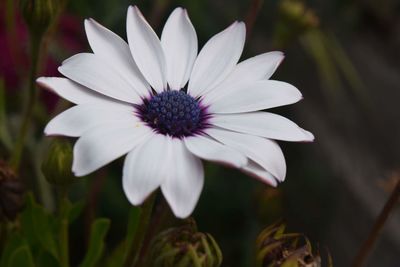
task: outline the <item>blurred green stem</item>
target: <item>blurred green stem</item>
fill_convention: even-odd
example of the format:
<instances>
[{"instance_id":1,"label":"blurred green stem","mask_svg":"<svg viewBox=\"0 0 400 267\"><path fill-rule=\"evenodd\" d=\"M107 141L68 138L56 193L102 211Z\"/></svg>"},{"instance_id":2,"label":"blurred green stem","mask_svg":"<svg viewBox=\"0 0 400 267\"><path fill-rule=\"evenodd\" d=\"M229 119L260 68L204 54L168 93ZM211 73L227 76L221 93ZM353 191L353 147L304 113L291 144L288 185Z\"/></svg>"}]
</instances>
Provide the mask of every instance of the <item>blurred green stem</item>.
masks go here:
<instances>
[{"instance_id":1,"label":"blurred green stem","mask_svg":"<svg viewBox=\"0 0 400 267\"><path fill-rule=\"evenodd\" d=\"M67 190L67 186L63 187L62 186L62 190L61 194L59 207L60 225L60 230L59 234L60 242L60 266L63 267L69 267L69 249L68 228L68 205Z\"/></svg>"},{"instance_id":2,"label":"blurred green stem","mask_svg":"<svg viewBox=\"0 0 400 267\"><path fill-rule=\"evenodd\" d=\"M7 235L5 222L1 222L0 225L0 251L3 251L4 244L6 239L6 233Z\"/></svg>"},{"instance_id":3,"label":"blurred green stem","mask_svg":"<svg viewBox=\"0 0 400 267\"><path fill-rule=\"evenodd\" d=\"M141 208L138 227L136 231L134 239L129 251L127 259L125 263L125 267L136 267L137 265L147 231L151 217L152 212L156 197L156 193L152 193L154 194L150 195Z\"/></svg>"},{"instance_id":4,"label":"blurred green stem","mask_svg":"<svg viewBox=\"0 0 400 267\"><path fill-rule=\"evenodd\" d=\"M28 101L18 135L13 152L10 162L11 166L16 170L19 168L21 159L22 152L25 145L27 135L31 122L34 109L36 102L37 96L36 83L36 79L38 68L40 55L40 51L43 35L31 33L31 58L32 62L30 70L29 80Z\"/></svg>"},{"instance_id":5,"label":"blurred green stem","mask_svg":"<svg viewBox=\"0 0 400 267\"><path fill-rule=\"evenodd\" d=\"M399 179L392 193L381 212L378 217L368 237L360 249L352 265L354 267L361 267L365 265L366 261L376 242L381 233L388 218L391 213L397 205L400 198L400 179Z\"/></svg>"}]
</instances>

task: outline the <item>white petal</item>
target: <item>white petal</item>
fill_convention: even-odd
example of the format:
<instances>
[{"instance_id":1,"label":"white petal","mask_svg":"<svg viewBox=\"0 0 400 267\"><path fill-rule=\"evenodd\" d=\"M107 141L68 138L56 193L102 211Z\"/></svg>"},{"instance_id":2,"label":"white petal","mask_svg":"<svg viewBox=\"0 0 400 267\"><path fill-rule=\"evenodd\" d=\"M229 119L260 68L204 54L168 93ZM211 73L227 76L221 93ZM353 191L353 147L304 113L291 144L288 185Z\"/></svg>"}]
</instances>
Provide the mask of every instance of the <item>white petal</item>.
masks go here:
<instances>
[{"instance_id":1,"label":"white petal","mask_svg":"<svg viewBox=\"0 0 400 267\"><path fill-rule=\"evenodd\" d=\"M277 186L277 181L272 174L264 169L260 166L254 162L250 160L248 164L248 165L243 168L242 167L243 172L247 173L247 174L252 176L262 181L263 182L275 187Z\"/></svg>"},{"instance_id":2,"label":"white petal","mask_svg":"<svg viewBox=\"0 0 400 267\"><path fill-rule=\"evenodd\" d=\"M273 51L256 56L248 59L239 63L224 81L220 84L214 89L207 94L206 98L213 98L218 97L230 92L234 86L235 87L260 80L266 80L270 78L284 58L284 53L277 51Z\"/></svg>"},{"instance_id":3,"label":"white petal","mask_svg":"<svg viewBox=\"0 0 400 267\"><path fill-rule=\"evenodd\" d=\"M188 150L195 155L200 158L211 161L215 161L221 163L231 165L237 168L241 168L247 164L247 157L240 152L222 144L210 138L205 136L197 135L198 136L188 137L184 139L185 144Z\"/></svg>"},{"instance_id":4,"label":"white petal","mask_svg":"<svg viewBox=\"0 0 400 267\"><path fill-rule=\"evenodd\" d=\"M60 135L74 137L78 137L85 133L88 130L98 125L103 124L108 122L123 121L127 124L132 123L137 123L139 120L135 118L133 107L127 105L125 106L121 105L117 106L98 105L88 104L83 104L72 107L53 118L47 125L44 131L46 135Z\"/></svg>"},{"instance_id":5,"label":"white petal","mask_svg":"<svg viewBox=\"0 0 400 267\"><path fill-rule=\"evenodd\" d=\"M221 142L244 153L249 158L258 164L273 175L277 180L282 181L284 180L286 173L286 165L283 153L278 144L274 141L265 138L218 129L214 128L206 129L206 133Z\"/></svg>"},{"instance_id":6,"label":"white petal","mask_svg":"<svg viewBox=\"0 0 400 267\"><path fill-rule=\"evenodd\" d=\"M131 103L141 103L141 98L132 87L111 65L94 54L86 53L82 53L73 56L63 62L61 66L58 69L60 73L72 80L104 95L123 101Z\"/></svg>"},{"instance_id":7,"label":"white petal","mask_svg":"<svg viewBox=\"0 0 400 267\"><path fill-rule=\"evenodd\" d=\"M140 95L144 97L148 96L150 92L150 86L142 75L133 59L128 45L124 40L114 33L101 25L92 19L87 19L85 22L85 29L89 43L95 55L99 56L111 65L131 84L133 89Z\"/></svg>"},{"instance_id":8,"label":"white petal","mask_svg":"<svg viewBox=\"0 0 400 267\"><path fill-rule=\"evenodd\" d=\"M165 57L158 37L141 13L139 9L135 6L134 7L130 6L128 9L127 20L127 33L130 50L133 57L142 74L150 84L157 92L161 92L167 87L166 78L166 66Z\"/></svg>"},{"instance_id":9,"label":"white petal","mask_svg":"<svg viewBox=\"0 0 400 267\"><path fill-rule=\"evenodd\" d=\"M137 147L128 154L125 160L123 170L123 186L125 193L129 200L134 205L139 205L156 189L160 186L174 158L171 154L171 138L160 134L156 134L145 143Z\"/></svg>"},{"instance_id":10,"label":"white petal","mask_svg":"<svg viewBox=\"0 0 400 267\"><path fill-rule=\"evenodd\" d=\"M314 136L309 132L301 128L296 124L290 120L275 114L267 112L254 112L250 113L230 114L216 114L210 118L210 123L216 126L230 130L278 140L291 141L309 142L314 140Z\"/></svg>"},{"instance_id":11,"label":"white petal","mask_svg":"<svg viewBox=\"0 0 400 267\"><path fill-rule=\"evenodd\" d=\"M166 178L163 182L161 186L162 191L174 214L180 218L186 218L192 213L197 203L204 184L204 172L202 164L200 160L188 151L182 141L177 139L172 139L172 154L174 157L173 163L166 174Z\"/></svg>"},{"instance_id":12,"label":"white petal","mask_svg":"<svg viewBox=\"0 0 400 267\"><path fill-rule=\"evenodd\" d=\"M246 29L243 22L235 22L229 27L211 38L205 45L200 52L195 62L189 82L188 91L193 97L197 97L212 89L227 77L236 65L240 57L243 50L245 39Z\"/></svg>"},{"instance_id":13,"label":"white petal","mask_svg":"<svg viewBox=\"0 0 400 267\"><path fill-rule=\"evenodd\" d=\"M74 155L72 170L76 176L84 176L96 170L114 160L129 152L136 146L142 143L153 134L152 130L147 126L142 123L135 122L128 124L125 122L116 122L110 123L105 127L102 125L92 128L81 136L75 144L73 153Z\"/></svg>"},{"instance_id":14,"label":"white petal","mask_svg":"<svg viewBox=\"0 0 400 267\"><path fill-rule=\"evenodd\" d=\"M81 85L66 78L54 77L41 77L36 80L39 85L55 93L61 97L75 104L96 103L113 102L114 100L110 98L96 92L88 88Z\"/></svg>"},{"instance_id":15,"label":"white petal","mask_svg":"<svg viewBox=\"0 0 400 267\"><path fill-rule=\"evenodd\" d=\"M246 84L247 85L239 85L238 87L232 88L231 92L222 97L216 99L210 100L212 103L209 108L209 112L214 113L239 113L256 111L295 103L302 99L302 96L298 89L294 87L294 86L284 82L269 80L265 80ZM203 105L209 105L206 100Z\"/></svg>"},{"instance_id":16,"label":"white petal","mask_svg":"<svg viewBox=\"0 0 400 267\"><path fill-rule=\"evenodd\" d=\"M178 90L184 87L188 80L193 67L194 62L196 58L198 46L197 41L197 36L194 28L188 16L187 11L181 8L176 8L169 17L164 27L161 38L161 44L166 58L167 70L167 80L171 89Z\"/></svg>"},{"instance_id":17,"label":"white petal","mask_svg":"<svg viewBox=\"0 0 400 267\"><path fill-rule=\"evenodd\" d=\"M239 82L250 82L259 80L268 79L272 76L275 71L284 58L284 54L278 51L274 51L255 56L241 62L235 67L233 71L227 78L223 83L229 83L233 84Z\"/></svg>"}]
</instances>

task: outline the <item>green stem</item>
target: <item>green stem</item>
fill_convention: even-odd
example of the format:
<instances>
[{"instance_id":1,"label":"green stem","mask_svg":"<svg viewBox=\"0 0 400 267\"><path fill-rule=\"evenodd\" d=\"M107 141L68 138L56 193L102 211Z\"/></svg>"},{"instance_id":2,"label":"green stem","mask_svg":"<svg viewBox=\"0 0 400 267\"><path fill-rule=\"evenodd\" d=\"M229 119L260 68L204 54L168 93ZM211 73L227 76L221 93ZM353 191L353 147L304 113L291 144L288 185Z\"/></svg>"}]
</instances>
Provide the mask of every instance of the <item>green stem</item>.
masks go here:
<instances>
[{"instance_id":1,"label":"green stem","mask_svg":"<svg viewBox=\"0 0 400 267\"><path fill-rule=\"evenodd\" d=\"M68 219L68 207L67 188L63 187L62 190L61 195L59 212L60 218L60 230L59 234L60 242L60 261L61 267L69 267L69 239L68 228L69 224Z\"/></svg>"},{"instance_id":2,"label":"green stem","mask_svg":"<svg viewBox=\"0 0 400 267\"><path fill-rule=\"evenodd\" d=\"M5 222L0 222L0 251L3 251L5 241L6 241L7 230L6 227Z\"/></svg>"},{"instance_id":3,"label":"green stem","mask_svg":"<svg viewBox=\"0 0 400 267\"><path fill-rule=\"evenodd\" d=\"M22 121L16 142L10 162L11 166L16 170L18 169L20 164L22 152L25 144L27 134L31 123L32 117L36 102L37 98L36 82L36 78L38 69L40 51L42 40L43 34L35 34L31 33L31 54L32 64L30 69L29 82L28 101L24 116Z\"/></svg>"},{"instance_id":4,"label":"green stem","mask_svg":"<svg viewBox=\"0 0 400 267\"><path fill-rule=\"evenodd\" d=\"M156 193L153 193L144 203L141 208L138 227L135 234L135 237L129 251L127 259L125 263L125 267L136 267L140 256L143 244L151 217L152 212L156 197Z\"/></svg>"},{"instance_id":5,"label":"green stem","mask_svg":"<svg viewBox=\"0 0 400 267\"><path fill-rule=\"evenodd\" d=\"M368 237L360 249L352 265L354 267L360 267L364 266L367 259L383 229L386 221L391 213L394 209L398 203L400 196L400 179L399 179L392 193L381 212L378 217Z\"/></svg>"}]
</instances>

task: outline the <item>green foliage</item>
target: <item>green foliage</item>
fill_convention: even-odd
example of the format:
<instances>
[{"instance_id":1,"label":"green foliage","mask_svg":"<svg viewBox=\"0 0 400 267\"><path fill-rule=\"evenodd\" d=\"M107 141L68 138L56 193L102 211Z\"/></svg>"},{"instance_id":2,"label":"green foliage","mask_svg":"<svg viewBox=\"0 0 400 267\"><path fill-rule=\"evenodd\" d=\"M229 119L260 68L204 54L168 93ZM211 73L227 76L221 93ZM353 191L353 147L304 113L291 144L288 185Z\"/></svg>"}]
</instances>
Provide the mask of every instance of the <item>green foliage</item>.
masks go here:
<instances>
[{"instance_id":1,"label":"green foliage","mask_svg":"<svg viewBox=\"0 0 400 267\"><path fill-rule=\"evenodd\" d=\"M15 250L11 256L10 257L8 267L22 266L27 267L34 267L35 265L33 261L32 255L30 251L28 246L22 246Z\"/></svg>"},{"instance_id":2,"label":"green foliage","mask_svg":"<svg viewBox=\"0 0 400 267\"><path fill-rule=\"evenodd\" d=\"M25 239L21 237L22 236L18 233L13 233L8 237L8 241L3 249L1 256L0 263L0 267L8 267L11 256L13 255L15 251L22 247L26 247L27 243Z\"/></svg>"},{"instance_id":3,"label":"green foliage","mask_svg":"<svg viewBox=\"0 0 400 267\"><path fill-rule=\"evenodd\" d=\"M41 251L37 256L36 261L37 264L36 265L40 267L60 267L60 264L58 260L54 256L49 253L45 251Z\"/></svg>"},{"instance_id":4,"label":"green foliage","mask_svg":"<svg viewBox=\"0 0 400 267\"><path fill-rule=\"evenodd\" d=\"M116 267L123 266L128 256L129 251L131 251L131 248L138 229L139 223L139 218L141 214L141 209L137 207L132 206L130 209L127 227L126 237L113 251L107 259L106 266L109 267Z\"/></svg>"},{"instance_id":5,"label":"green foliage","mask_svg":"<svg viewBox=\"0 0 400 267\"><path fill-rule=\"evenodd\" d=\"M33 249L39 247L50 253L50 254L56 258L58 258L57 245L54 233L56 224L56 219L46 212L43 207L37 204L34 199L33 195L29 194L27 197L26 205L25 209L21 215L21 228L22 234L27 240L29 244Z\"/></svg>"},{"instance_id":6,"label":"green foliage","mask_svg":"<svg viewBox=\"0 0 400 267\"><path fill-rule=\"evenodd\" d=\"M82 212L85 205L85 202L81 200L74 203L70 203L72 202L68 201L68 215L67 217L70 224L74 222L79 216Z\"/></svg>"},{"instance_id":7,"label":"green foliage","mask_svg":"<svg viewBox=\"0 0 400 267\"><path fill-rule=\"evenodd\" d=\"M50 213L42 206L36 202L32 194L27 194L26 199L25 208L19 218L19 227L15 226L9 227L5 245L2 251L0 262L0 267L12 267L21 266L32 267L36 266L41 267L61 267L61 261L62 249L68 246L68 241L60 239L63 230L68 229L69 224L76 220L82 212L84 205L83 201L72 203L67 199L63 197L58 215ZM108 229L109 220L103 219L94 224L94 237ZM99 245L104 246L99 239L94 238L89 249L91 257L99 254ZM107 222L107 229L104 229L104 220Z\"/></svg>"},{"instance_id":8,"label":"green foliage","mask_svg":"<svg viewBox=\"0 0 400 267\"><path fill-rule=\"evenodd\" d=\"M110 219L101 218L94 221L91 227L90 241L88 250L84 259L80 266L81 267L94 267L101 257L105 248L105 244L104 240L110 226Z\"/></svg>"}]
</instances>

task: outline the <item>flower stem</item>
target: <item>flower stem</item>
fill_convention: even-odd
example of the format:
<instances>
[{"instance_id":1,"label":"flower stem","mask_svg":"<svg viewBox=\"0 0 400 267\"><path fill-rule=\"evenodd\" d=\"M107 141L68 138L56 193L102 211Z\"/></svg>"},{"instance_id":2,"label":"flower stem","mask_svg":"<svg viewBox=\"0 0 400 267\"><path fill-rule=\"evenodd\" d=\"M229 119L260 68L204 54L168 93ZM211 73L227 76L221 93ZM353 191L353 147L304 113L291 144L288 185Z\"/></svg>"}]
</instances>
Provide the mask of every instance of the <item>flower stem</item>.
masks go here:
<instances>
[{"instance_id":1,"label":"flower stem","mask_svg":"<svg viewBox=\"0 0 400 267\"><path fill-rule=\"evenodd\" d=\"M368 237L363 244L358 253L352 265L354 267L360 267L364 266L366 261L376 242L382 231L387 220L389 216L396 206L400 197L400 179L399 179L392 193L378 217Z\"/></svg>"},{"instance_id":2,"label":"flower stem","mask_svg":"<svg viewBox=\"0 0 400 267\"><path fill-rule=\"evenodd\" d=\"M6 233L7 235L5 223L4 222L0 222L0 251L3 251L4 244L6 239Z\"/></svg>"},{"instance_id":3,"label":"flower stem","mask_svg":"<svg viewBox=\"0 0 400 267\"><path fill-rule=\"evenodd\" d=\"M141 208L138 227L132 244L131 244L127 259L125 265L127 267L134 267L137 265L144 241L144 240L151 217L152 212L156 197L156 193L153 193L144 203Z\"/></svg>"},{"instance_id":4,"label":"flower stem","mask_svg":"<svg viewBox=\"0 0 400 267\"><path fill-rule=\"evenodd\" d=\"M64 267L68 267L69 265L69 254L68 243L69 245L68 238L68 222L66 218L63 218L61 221L60 241L61 244L60 255L61 266Z\"/></svg>"},{"instance_id":5,"label":"flower stem","mask_svg":"<svg viewBox=\"0 0 400 267\"><path fill-rule=\"evenodd\" d=\"M31 59L32 64L30 69L29 82L28 101L24 116L20 127L18 135L10 162L11 166L16 170L18 169L20 164L22 152L25 144L26 138L31 122L32 116L36 102L37 97L37 93L35 81L36 79L38 68L40 55L40 51L43 35L31 33Z\"/></svg>"},{"instance_id":6,"label":"flower stem","mask_svg":"<svg viewBox=\"0 0 400 267\"><path fill-rule=\"evenodd\" d=\"M59 234L60 242L60 261L61 267L69 267L69 239L68 228L69 224L68 219L68 207L67 188L63 186L61 194L59 210L60 222L60 230Z\"/></svg>"}]
</instances>

